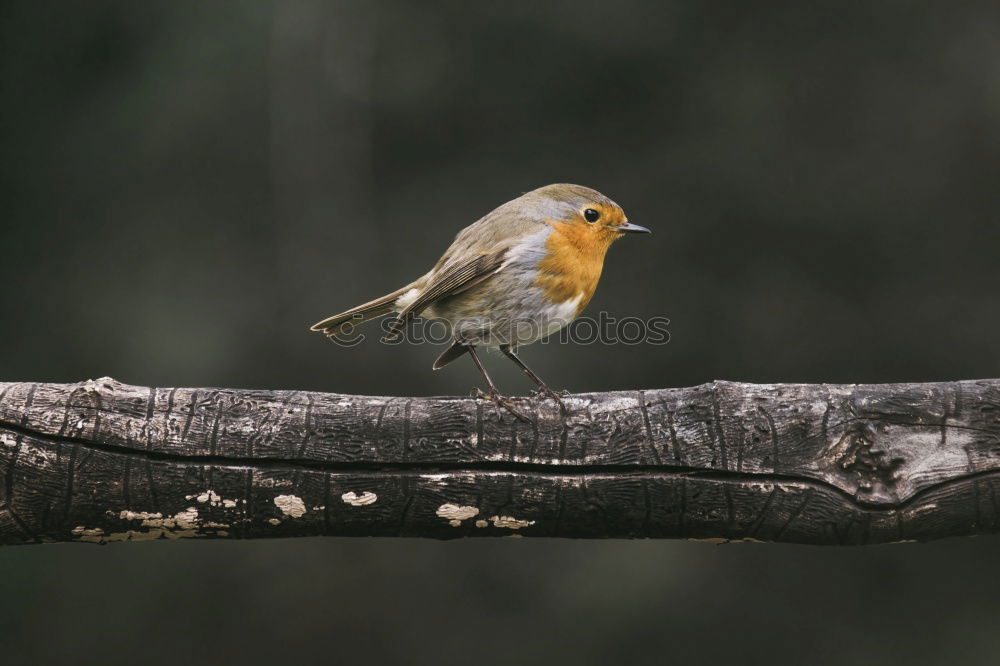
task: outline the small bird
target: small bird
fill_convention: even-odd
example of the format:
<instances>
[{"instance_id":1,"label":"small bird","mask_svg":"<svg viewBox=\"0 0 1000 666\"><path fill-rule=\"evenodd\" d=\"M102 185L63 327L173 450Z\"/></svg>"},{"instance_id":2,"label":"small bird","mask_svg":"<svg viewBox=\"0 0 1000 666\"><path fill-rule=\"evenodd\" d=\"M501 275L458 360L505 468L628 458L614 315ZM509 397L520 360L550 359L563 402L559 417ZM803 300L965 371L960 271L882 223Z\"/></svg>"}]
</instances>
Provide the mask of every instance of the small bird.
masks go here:
<instances>
[{"instance_id":1,"label":"small bird","mask_svg":"<svg viewBox=\"0 0 1000 666\"><path fill-rule=\"evenodd\" d=\"M517 348L551 335L573 321L587 306L597 287L607 250L613 242L627 233L649 233L649 229L629 222L620 206L594 189L573 184L551 184L526 193L502 205L458 233L450 247L428 273L393 292L320 321L310 328L333 338L360 323L395 311L397 315L384 339L397 339L409 321L417 315L446 321L454 343L432 364L435 371L468 353L488 386L489 394L478 393L522 420L527 420L496 387L477 355L477 347L498 348L536 383L539 393L551 397L565 410L561 397L536 375L515 353Z\"/></svg>"}]
</instances>

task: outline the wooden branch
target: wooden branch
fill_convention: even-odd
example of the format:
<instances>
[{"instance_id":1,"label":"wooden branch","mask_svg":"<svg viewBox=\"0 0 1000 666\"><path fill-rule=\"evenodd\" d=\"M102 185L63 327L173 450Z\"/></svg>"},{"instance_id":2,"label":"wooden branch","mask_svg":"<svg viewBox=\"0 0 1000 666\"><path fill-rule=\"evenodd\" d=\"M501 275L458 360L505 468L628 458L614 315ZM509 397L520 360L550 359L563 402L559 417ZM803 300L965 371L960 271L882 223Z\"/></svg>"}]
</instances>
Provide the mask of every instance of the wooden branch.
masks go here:
<instances>
[{"instance_id":1,"label":"wooden branch","mask_svg":"<svg viewBox=\"0 0 1000 666\"><path fill-rule=\"evenodd\" d=\"M550 401L518 399L519 409L534 416L530 425L496 413L489 402L455 398L383 398L300 392L133 387L106 378L77 384L0 383L0 544L76 541L99 542L183 537L244 538L326 535L455 537L500 535L779 541L818 544L869 544L991 533L1000 526L1000 380L888 385L757 385L720 382L689 388L569 396L566 416Z\"/></svg>"}]
</instances>

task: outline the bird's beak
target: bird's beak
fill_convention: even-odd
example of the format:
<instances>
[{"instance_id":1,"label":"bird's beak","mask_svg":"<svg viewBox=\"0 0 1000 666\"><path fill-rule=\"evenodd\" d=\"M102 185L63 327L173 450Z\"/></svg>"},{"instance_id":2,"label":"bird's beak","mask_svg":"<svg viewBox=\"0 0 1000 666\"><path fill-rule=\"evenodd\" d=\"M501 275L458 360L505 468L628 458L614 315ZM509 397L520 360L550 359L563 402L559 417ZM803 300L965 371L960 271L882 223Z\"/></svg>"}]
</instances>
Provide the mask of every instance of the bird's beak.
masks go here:
<instances>
[{"instance_id":1,"label":"bird's beak","mask_svg":"<svg viewBox=\"0 0 1000 666\"><path fill-rule=\"evenodd\" d=\"M615 230L624 233L652 233L648 228L627 222L616 227Z\"/></svg>"}]
</instances>

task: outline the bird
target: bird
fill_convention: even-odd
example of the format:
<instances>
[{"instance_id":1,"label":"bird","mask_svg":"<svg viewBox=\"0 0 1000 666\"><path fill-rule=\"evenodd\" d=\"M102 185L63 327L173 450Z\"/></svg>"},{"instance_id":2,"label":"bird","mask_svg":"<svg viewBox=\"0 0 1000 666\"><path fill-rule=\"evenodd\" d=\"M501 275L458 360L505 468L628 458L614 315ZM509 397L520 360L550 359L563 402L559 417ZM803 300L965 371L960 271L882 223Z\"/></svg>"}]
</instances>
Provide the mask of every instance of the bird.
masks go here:
<instances>
[{"instance_id":1,"label":"bird","mask_svg":"<svg viewBox=\"0 0 1000 666\"><path fill-rule=\"evenodd\" d=\"M383 341L397 340L416 315L446 322L452 343L431 366L436 371L468 353L488 387L488 394L476 389L476 396L493 401L500 416L500 406L519 419L527 421L509 398L502 396L480 359L476 348L498 348L536 384L538 396L551 398L566 410L560 394L551 388L518 357L517 349L557 332L578 317L592 298L600 279L606 253L614 241L628 234L649 233L648 228L629 222L621 206L599 192L581 185L557 183L535 189L501 205L461 231L434 266L423 276L392 292L317 322L310 329L335 338L361 323L396 312Z\"/></svg>"}]
</instances>

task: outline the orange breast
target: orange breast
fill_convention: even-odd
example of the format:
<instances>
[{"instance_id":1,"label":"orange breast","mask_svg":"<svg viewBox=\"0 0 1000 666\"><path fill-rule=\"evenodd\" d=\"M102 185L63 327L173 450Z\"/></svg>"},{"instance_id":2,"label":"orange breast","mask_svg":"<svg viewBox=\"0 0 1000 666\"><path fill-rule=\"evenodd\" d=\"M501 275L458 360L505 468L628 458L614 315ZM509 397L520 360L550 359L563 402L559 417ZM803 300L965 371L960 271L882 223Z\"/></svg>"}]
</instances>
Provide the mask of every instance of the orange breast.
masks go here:
<instances>
[{"instance_id":1,"label":"orange breast","mask_svg":"<svg viewBox=\"0 0 1000 666\"><path fill-rule=\"evenodd\" d=\"M539 264L535 284L542 289L545 296L554 303L561 303L576 298L578 294L582 294L576 315L580 314L589 302L595 291L600 278L606 252L613 239L612 235L604 233L596 228L569 223L549 222L554 229L546 241L546 256Z\"/></svg>"}]
</instances>

